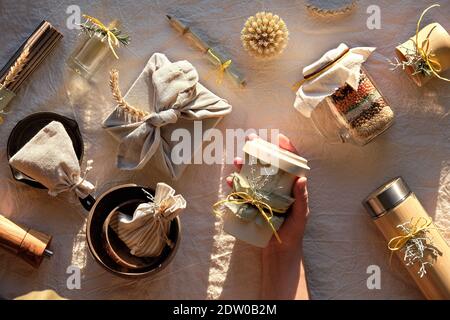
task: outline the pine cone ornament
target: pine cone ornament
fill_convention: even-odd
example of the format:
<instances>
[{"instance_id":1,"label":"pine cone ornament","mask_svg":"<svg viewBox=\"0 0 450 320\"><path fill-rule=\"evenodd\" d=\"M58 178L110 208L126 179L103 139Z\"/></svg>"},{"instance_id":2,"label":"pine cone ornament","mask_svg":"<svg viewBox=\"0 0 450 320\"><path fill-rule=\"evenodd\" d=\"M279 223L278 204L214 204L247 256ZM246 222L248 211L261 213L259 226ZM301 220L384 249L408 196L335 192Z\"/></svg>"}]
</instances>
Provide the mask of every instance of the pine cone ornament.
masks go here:
<instances>
[{"instance_id":1,"label":"pine cone ornament","mask_svg":"<svg viewBox=\"0 0 450 320\"><path fill-rule=\"evenodd\" d=\"M259 12L255 15L248 18L241 32L241 40L244 48L251 55L256 57L265 58L273 57L281 53L287 45L289 37L289 32L285 23L279 16L269 12Z\"/></svg>"}]
</instances>

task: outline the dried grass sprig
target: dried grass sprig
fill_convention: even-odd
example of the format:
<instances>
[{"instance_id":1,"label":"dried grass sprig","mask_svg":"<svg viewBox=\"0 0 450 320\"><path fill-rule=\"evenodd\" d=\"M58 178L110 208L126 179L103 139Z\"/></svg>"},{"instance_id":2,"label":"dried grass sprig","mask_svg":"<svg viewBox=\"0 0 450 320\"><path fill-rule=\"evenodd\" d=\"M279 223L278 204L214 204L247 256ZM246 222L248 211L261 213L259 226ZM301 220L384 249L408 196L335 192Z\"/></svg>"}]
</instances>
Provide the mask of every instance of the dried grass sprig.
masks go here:
<instances>
[{"instance_id":1,"label":"dried grass sprig","mask_svg":"<svg viewBox=\"0 0 450 320\"><path fill-rule=\"evenodd\" d=\"M387 59L387 60L391 66L390 70L393 71L400 67L403 71L410 66L413 70L412 75L422 75L426 77L433 75L432 71L427 63L419 53L416 48L412 50L409 48L402 46L406 51L404 56L406 60L400 62L396 57L394 61Z\"/></svg>"},{"instance_id":2,"label":"dried grass sprig","mask_svg":"<svg viewBox=\"0 0 450 320\"><path fill-rule=\"evenodd\" d=\"M16 81L16 80L18 76L25 66L28 61L28 59L30 51L29 47L25 47L25 48L19 56L15 63L12 65L7 74L5 78L5 79L1 85L2 87L6 87L10 84Z\"/></svg>"},{"instance_id":3,"label":"dried grass sprig","mask_svg":"<svg viewBox=\"0 0 450 320\"><path fill-rule=\"evenodd\" d=\"M117 103L120 108L124 111L140 120L145 117L149 115L149 113L132 106L123 98L119 85L119 74L118 70L114 69L110 71L110 86L112 94L114 99Z\"/></svg>"},{"instance_id":4,"label":"dried grass sprig","mask_svg":"<svg viewBox=\"0 0 450 320\"><path fill-rule=\"evenodd\" d=\"M404 251L404 260L407 266L411 266L418 262L420 266L418 272L420 279L427 273L426 268L427 266L432 267L433 265L433 261L427 261L427 251L434 260L439 256L439 252L433 245L432 239L429 235L429 230L422 230L417 236L412 238L407 241L403 249ZM412 228L411 222L407 222L396 226L403 231L403 233L407 234L411 232Z\"/></svg>"}]
</instances>

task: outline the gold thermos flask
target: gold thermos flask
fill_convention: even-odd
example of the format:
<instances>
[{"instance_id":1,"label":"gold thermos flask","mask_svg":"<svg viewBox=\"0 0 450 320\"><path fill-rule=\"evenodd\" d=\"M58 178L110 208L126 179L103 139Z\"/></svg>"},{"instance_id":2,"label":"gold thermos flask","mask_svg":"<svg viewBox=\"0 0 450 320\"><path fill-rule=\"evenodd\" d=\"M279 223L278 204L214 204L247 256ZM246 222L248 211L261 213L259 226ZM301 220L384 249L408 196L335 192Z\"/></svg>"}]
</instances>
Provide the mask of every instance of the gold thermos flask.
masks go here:
<instances>
[{"instance_id":1,"label":"gold thermos flask","mask_svg":"<svg viewBox=\"0 0 450 320\"><path fill-rule=\"evenodd\" d=\"M364 206L383 235L387 242L387 250L394 252L401 260L423 294L428 299L450 299L450 248L415 195L401 177L397 177L378 188L363 201ZM409 257L405 258L406 248L410 249L407 253L423 252L423 258L419 259L408 265ZM420 251L415 251L418 239L425 239L428 249ZM409 227L405 230L401 225ZM421 266L425 272L421 272Z\"/></svg>"},{"instance_id":2,"label":"gold thermos flask","mask_svg":"<svg viewBox=\"0 0 450 320\"><path fill-rule=\"evenodd\" d=\"M32 229L21 226L13 222L0 214L0 246L19 256L29 263L34 267L38 267L41 263L44 257L51 257L54 253L48 249L52 237Z\"/></svg>"}]
</instances>

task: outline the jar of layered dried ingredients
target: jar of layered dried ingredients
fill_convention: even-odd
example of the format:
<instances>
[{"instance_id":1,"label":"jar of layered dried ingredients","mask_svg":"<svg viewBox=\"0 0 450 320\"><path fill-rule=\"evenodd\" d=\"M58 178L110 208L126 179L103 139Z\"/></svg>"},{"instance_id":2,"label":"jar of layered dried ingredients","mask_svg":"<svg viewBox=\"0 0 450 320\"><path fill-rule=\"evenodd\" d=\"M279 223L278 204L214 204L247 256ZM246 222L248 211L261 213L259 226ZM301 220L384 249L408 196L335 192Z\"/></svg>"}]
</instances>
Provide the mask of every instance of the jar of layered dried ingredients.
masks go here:
<instances>
[{"instance_id":1,"label":"jar of layered dried ingredients","mask_svg":"<svg viewBox=\"0 0 450 320\"><path fill-rule=\"evenodd\" d=\"M344 44L340 44L338 47L327 52L317 61L303 69L304 79L299 82L294 107L306 117L311 118L318 131L331 143L350 142L359 145L365 145L391 126L394 119L394 114L386 100L379 91L371 78L361 65L376 48L360 47L350 49Z\"/></svg>"}]
</instances>

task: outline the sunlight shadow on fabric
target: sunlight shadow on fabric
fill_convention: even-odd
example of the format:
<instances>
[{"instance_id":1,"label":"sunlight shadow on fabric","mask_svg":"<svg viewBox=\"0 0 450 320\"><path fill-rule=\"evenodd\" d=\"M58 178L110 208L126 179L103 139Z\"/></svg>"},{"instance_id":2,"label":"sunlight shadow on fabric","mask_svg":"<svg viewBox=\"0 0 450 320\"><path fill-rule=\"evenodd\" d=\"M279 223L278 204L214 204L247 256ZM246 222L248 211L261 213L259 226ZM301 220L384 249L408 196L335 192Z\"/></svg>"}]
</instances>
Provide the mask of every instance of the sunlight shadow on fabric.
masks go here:
<instances>
[{"instance_id":1,"label":"sunlight shadow on fabric","mask_svg":"<svg viewBox=\"0 0 450 320\"><path fill-rule=\"evenodd\" d=\"M218 217L217 218L214 223L215 234L213 238L213 242L210 260L210 266L208 278L208 282L207 299L218 299L222 293L224 283L226 279L223 278L223 273L228 270L231 258L231 254L233 250L235 242L235 238L229 235L224 234L223 229L223 223L222 218ZM221 165L221 170L217 198L220 199L225 198L229 190L226 190L226 171L225 173L226 164ZM225 158L223 162L225 163Z\"/></svg>"},{"instance_id":2,"label":"sunlight shadow on fabric","mask_svg":"<svg viewBox=\"0 0 450 320\"><path fill-rule=\"evenodd\" d=\"M439 182L439 186L436 204L436 213L435 217L436 225L441 229L442 235L447 241L450 241L450 217L448 217L447 213L450 212L450 206L448 200L450 196L450 161L442 161L442 169L440 175Z\"/></svg>"},{"instance_id":3,"label":"sunlight shadow on fabric","mask_svg":"<svg viewBox=\"0 0 450 320\"><path fill-rule=\"evenodd\" d=\"M71 263L72 266L75 266L81 269L82 269L86 266L87 262L87 257L88 253L87 242L85 241L86 235L86 223L87 222L83 223L80 229L74 238L73 243Z\"/></svg>"}]
</instances>

